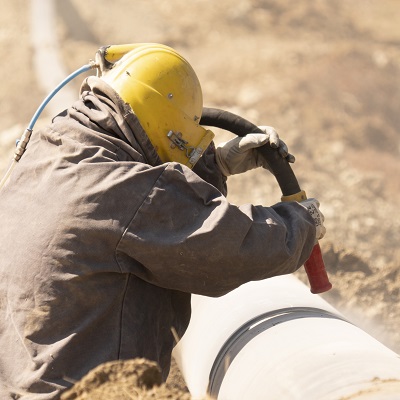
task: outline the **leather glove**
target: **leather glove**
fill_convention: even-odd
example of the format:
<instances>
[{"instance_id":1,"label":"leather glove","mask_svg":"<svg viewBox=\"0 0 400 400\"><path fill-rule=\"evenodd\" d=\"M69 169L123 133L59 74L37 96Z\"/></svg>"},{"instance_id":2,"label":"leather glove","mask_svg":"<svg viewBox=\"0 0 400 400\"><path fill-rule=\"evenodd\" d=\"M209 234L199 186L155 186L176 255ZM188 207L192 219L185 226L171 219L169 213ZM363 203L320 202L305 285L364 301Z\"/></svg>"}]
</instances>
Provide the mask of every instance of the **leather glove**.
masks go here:
<instances>
[{"instance_id":1,"label":"leather glove","mask_svg":"<svg viewBox=\"0 0 400 400\"><path fill-rule=\"evenodd\" d=\"M319 209L320 205L319 201L314 198L310 198L300 202L301 205L306 208L314 220L316 227L316 242L324 237L325 233L326 233L326 229L323 224L324 220L324 216L320 210Z\"/></svg>"},{"instance_id":2,"label":"leather glove","mask_svg":"<svg viewBox=\"0 0 400 400\"><path fill-rule=\"evenodd\" d=\"M274 128L269 126L260 126L259 128L265 133L250 133L243 137L237 137L227 142L219 144L216 148L216 161L223 175L228 176L245 172L258 167L262 167L271 171L267 161L261 155L256 149L262 146L269 142L271 147L278 149L279 154L289 162L293 163L295 159L293 155L289 154L287 145L279 138L278 134Z\"/></svg>"}]
</instances>

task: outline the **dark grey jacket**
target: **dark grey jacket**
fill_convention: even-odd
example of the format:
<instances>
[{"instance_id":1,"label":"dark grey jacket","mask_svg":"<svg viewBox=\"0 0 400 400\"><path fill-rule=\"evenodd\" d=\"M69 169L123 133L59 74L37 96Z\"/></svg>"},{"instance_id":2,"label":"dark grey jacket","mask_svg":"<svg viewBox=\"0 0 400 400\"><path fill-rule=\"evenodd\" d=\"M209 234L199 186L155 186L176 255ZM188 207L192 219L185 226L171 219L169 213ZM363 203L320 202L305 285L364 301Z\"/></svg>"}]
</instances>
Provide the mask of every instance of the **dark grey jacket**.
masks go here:
<instances>
[{"instance_id":1,"label":"dark grey jacket","mask_svg":"<svg viewBox=\"0 0 400 400\"><path fill-rule=\"evenodd\" d=\"M295 202L266 207L249 205L238 207L229 203L225 197L225 179L216 166L212 147L206 152L193 171L177 163L162 164L135 116L110 87L98 78L89 77L84 84L81 99L66 112L58 116L48 128L34 132L26 152L13 171L10 180L0 193L0 399L51 399L98 364L110 360L143 357L159 362L166 379L174 342L171 327L182 337L190 318L190 293L219 297L250 280L258 280L295 271L309 257L315 238L315 226L307 211Z\"/></svg>"}]
</instances>

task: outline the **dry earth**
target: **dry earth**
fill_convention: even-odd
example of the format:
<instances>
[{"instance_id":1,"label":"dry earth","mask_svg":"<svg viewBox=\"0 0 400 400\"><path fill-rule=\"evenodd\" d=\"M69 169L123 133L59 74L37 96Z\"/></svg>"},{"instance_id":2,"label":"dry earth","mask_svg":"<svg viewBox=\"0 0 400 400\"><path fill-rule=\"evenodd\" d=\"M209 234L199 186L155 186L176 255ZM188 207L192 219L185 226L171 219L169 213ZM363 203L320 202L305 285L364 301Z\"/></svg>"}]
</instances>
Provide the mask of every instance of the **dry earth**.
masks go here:
<instances>
[{"instance_id":1,"label":"dry earth","mask_svg":"<svg viewBox=\"0 0 400 400\"><path fill-rule=\"evenodd\" d=\"M400 228L398 197L400 186L400 116L398 109L400 102L400 4L395 0L338 0L334 1L244 0L239 2L196 0L141 1L57 0L59 15L55 32L66 69L70 73L87 62L101 45L137 42L162 42L176 48L192 63L202 83L205 105L227 109L243 116L257 124L275 126L297 158L294 171L308 195L319 199L326 218L327 236L321 243L326 263L334 288L323 296L362 328L396 351L400 353ZM0 119L2 123L0 137L0 170L5 170L15 139L19 137L45 95L37 81L32 63L33 51L30 40L30 9L26 0L1 1L0 40L2 52L0 102ZM280 194L273 178L267 172L253 171L247 175L229 178L229 199L236 204L247 202L269 205L279 200ZM179 374L174 367L172 385L180 385L176 378ZM44 113L36 129L50 117ZM220 141L230 136L218 131ZM301 270L297 275L304 280L304 274ZM79 84L70 84L77 92Z\"/></svg>"}]
</instances>

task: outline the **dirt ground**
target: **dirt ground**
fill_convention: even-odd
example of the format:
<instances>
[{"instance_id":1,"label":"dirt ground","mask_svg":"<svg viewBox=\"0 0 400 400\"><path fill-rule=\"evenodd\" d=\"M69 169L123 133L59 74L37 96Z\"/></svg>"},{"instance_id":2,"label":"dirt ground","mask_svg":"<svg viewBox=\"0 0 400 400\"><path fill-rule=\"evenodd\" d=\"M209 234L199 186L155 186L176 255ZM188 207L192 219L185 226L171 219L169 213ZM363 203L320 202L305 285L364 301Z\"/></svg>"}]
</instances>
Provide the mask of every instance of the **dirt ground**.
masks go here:
<instances>
[{"instance_id":1,"label":"dirt ground","mask_svg":"<svg viewBox=\"0 0 400 400\"><path fill-rule=\"evenodd\" d=\"M343 0L329 1L251 0L232 1L191 0L145 1L57 0L58 19L54 35L58 38L59 50L68 73L87 63L101 45L140 42L161 42L176 48L190 61L202 83L205 105L233 111L259 125L273 125L297 158L293 168L302 187L310 197L318 197L326 219L327 235L321 242L325 262L334 288L322 296L359 326L395 351L400 353L400 218L398 208L398 195L400 187L400 89L400 3L396 0ZM2 123L0 137L0 172L5 171L15 139L19 137L46 94L37 80L32 61L34 52L30 39L30 9L25 0L1 1L0 38L3 60L0 66L2 81L0 92L0 119ZM251 203L268 205L279 201L280 193L273 177L262 171L253 171L245 175L229 178L229 198L234 204ZM172 388L185 388L175 366L165 394ZM226 132L217 131L218 141L231 136ZM49 117L45 112L36 127L46 123ZM69 85L77 92L79 80ZM305 281L304 271L296 274ZM169 392L174 399L182 398ZM73 397L81 400L91 397Z\"/></svg>"}]
</instances>

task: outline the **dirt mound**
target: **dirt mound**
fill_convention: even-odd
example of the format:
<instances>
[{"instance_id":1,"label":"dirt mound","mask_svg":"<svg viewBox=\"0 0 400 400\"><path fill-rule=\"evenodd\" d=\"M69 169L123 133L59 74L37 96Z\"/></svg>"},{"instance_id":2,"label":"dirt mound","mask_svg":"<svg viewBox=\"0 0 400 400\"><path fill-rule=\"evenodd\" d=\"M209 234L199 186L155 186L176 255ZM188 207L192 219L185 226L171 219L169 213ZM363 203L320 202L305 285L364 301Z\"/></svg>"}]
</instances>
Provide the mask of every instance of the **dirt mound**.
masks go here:
<instances>
[{"instance_id":1,"label":"dirt mound","mask_svg":"<svg viewBox=\"0 0 400 400\"><path fill-rule=\"evenodd\" d=\"M148 400L152 399L165 400L169 399L182 400L190 400L190 394L176 387L173 387L162 384L161 371L156 363L143 359L136 359L132 360L110 362L100 365L91 371L70 389L61 395L60 400Z\"/></svg>"}]
</instances>

